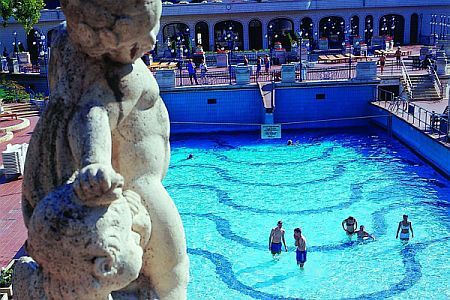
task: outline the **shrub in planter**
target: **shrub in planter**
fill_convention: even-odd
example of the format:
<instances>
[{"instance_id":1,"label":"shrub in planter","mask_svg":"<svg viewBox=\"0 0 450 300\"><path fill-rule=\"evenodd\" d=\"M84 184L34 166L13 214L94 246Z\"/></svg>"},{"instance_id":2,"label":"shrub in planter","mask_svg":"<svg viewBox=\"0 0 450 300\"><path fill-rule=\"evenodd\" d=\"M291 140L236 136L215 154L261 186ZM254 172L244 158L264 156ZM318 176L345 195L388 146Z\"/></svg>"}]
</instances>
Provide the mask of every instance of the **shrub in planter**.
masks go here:
<instances>
[{"instance_id":1,"label":"shrub in planter","mask_svg":"<svg viewBox=\"0 0 450 300\"><path fill-rule=\"evenodd\" d=\"M0 275L0 296L5 293L8 297L12 297L12 281L13 267L10 266L9 268L1 270Z\"/></svg>"},{"instance_id":2,"label":"shrub in planter","mask_svg":"<svg viewBox=\"0 0 450 300\"><path fill-rule=\"evenodd\" d=\"M0 93L4 103L10 103L18 101L26 101L30 98L24 87L16 82L11 80L7 80L4 78L0 78L0 85L1 93Z\"/></svg>"},{"instance_id":3,"label":"shrub in planter","mask_svg":"<svg viewBox=\"0 0 450 300\"><path fill-rule=\"evenodd\" d=\"M11 268L7 269L1 270L0 277L0 288L8 287L11 285L12 279L13 270L14 269Z\"/></svg>"}]
</instances>

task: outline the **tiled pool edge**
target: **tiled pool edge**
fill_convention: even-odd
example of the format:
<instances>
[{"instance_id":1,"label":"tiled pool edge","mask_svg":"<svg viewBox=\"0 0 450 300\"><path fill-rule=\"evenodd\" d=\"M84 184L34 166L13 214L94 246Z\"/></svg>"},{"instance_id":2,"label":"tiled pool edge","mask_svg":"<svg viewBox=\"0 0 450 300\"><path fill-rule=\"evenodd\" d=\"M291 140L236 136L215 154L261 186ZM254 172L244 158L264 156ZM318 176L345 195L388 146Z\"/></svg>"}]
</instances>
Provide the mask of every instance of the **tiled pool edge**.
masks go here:
<instances>
[{"instance_id":1,"label":"tiled pool edge","mask_svg":"<svg viewBox=\"0 0 450 300\"><path fill-rule=\"evenodd\" d=\"M446 147L426 134L404 120L392 114L392 132L395 136L398 139L437 169L448 178L450 178L450 148ZM373 118L372 122L386 129L388 121L386 117L381 117L377 118ZM374 114L386 115L386 110L370 104L370 111Z\"/></svg>"}]
</instances>

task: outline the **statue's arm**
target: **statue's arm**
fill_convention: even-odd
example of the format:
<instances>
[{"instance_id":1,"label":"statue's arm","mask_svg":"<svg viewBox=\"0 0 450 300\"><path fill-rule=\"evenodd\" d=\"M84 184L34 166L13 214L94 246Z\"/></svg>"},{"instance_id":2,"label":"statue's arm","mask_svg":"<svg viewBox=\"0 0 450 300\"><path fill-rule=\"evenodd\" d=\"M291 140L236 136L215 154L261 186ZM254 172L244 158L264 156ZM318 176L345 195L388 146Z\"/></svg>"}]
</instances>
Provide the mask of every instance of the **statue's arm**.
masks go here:
<instances>
[{"instance_id":1,"label":"statue's arm","mask_svg":"<svg viewBox=\"0 0 450 300\"><path fill-rule=\"evenodd\" d=\"M98 201L104 201L109 202L116 199L121 192L121 188L123 184L123 177L115 172L112 167L112 154L111 119L115 119L114 114L111 114L110 108L106 106L100 101L81 101L70 121L69 120L68 137L72 155L78 166L79 172L74 183L74 189L79 198L89 203L90 202L95 205L102 204Z\"/></svg>"}]
</instances>

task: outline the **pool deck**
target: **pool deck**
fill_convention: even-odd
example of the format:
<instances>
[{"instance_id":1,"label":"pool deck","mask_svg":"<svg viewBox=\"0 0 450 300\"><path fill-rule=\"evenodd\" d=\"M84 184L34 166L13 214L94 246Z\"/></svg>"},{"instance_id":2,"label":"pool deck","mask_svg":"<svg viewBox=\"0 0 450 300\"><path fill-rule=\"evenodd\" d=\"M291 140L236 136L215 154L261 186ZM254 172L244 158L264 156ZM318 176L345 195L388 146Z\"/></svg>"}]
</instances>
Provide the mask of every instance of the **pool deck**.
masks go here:
<instances>
[{"instance_id":1,"label":"pool deck","mask_svg":"<svg viewBox=\"0 0 450 300\"><path fill-rule=\"evenodd\" d=\"M24 224L21 207L22 185L22 177L8 181L3 175L0 179L0 268L7 266L10 261L15 257L22 247L27 238L27 230ZM0 144L0 152L6 150L7 144L13 144L28 143L31 137L33 131L39 118L37 117L30 117L30 126L19 132L14 133L14 136L12 140ZM2 158L0 155L0 166L2 163Z\"/></svg>"}]
</instances>

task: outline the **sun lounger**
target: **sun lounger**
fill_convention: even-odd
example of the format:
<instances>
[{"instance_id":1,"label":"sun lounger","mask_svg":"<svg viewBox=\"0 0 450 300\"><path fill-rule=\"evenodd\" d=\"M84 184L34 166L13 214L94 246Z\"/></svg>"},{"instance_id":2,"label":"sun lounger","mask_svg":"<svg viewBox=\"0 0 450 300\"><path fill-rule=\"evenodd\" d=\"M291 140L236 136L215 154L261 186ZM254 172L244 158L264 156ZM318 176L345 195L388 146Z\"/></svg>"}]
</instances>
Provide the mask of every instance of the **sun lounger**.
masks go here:
<instances>
[{"instance_id":1,"label":"sun lounger","mask_svg":"<svg viewBox=\"0 0 450 300\"><path fill-rule=\"evenodd\" d=\"M335 55L335 56L338 60L340 63L346 62L348 61L348 57L341 54L337 54L339 55Z\"/></svg>"},{"instance_id":2,"label":"sun lounger","mask_svg":"<svg viewBox=\"0 0 450 300\"><path fill-rule=\"evenodd\" d=\"M326 55L319 55L318 60L318 62L323 62L327 63L328 61L328 59Z\"/></svg>"}]
</instances>

